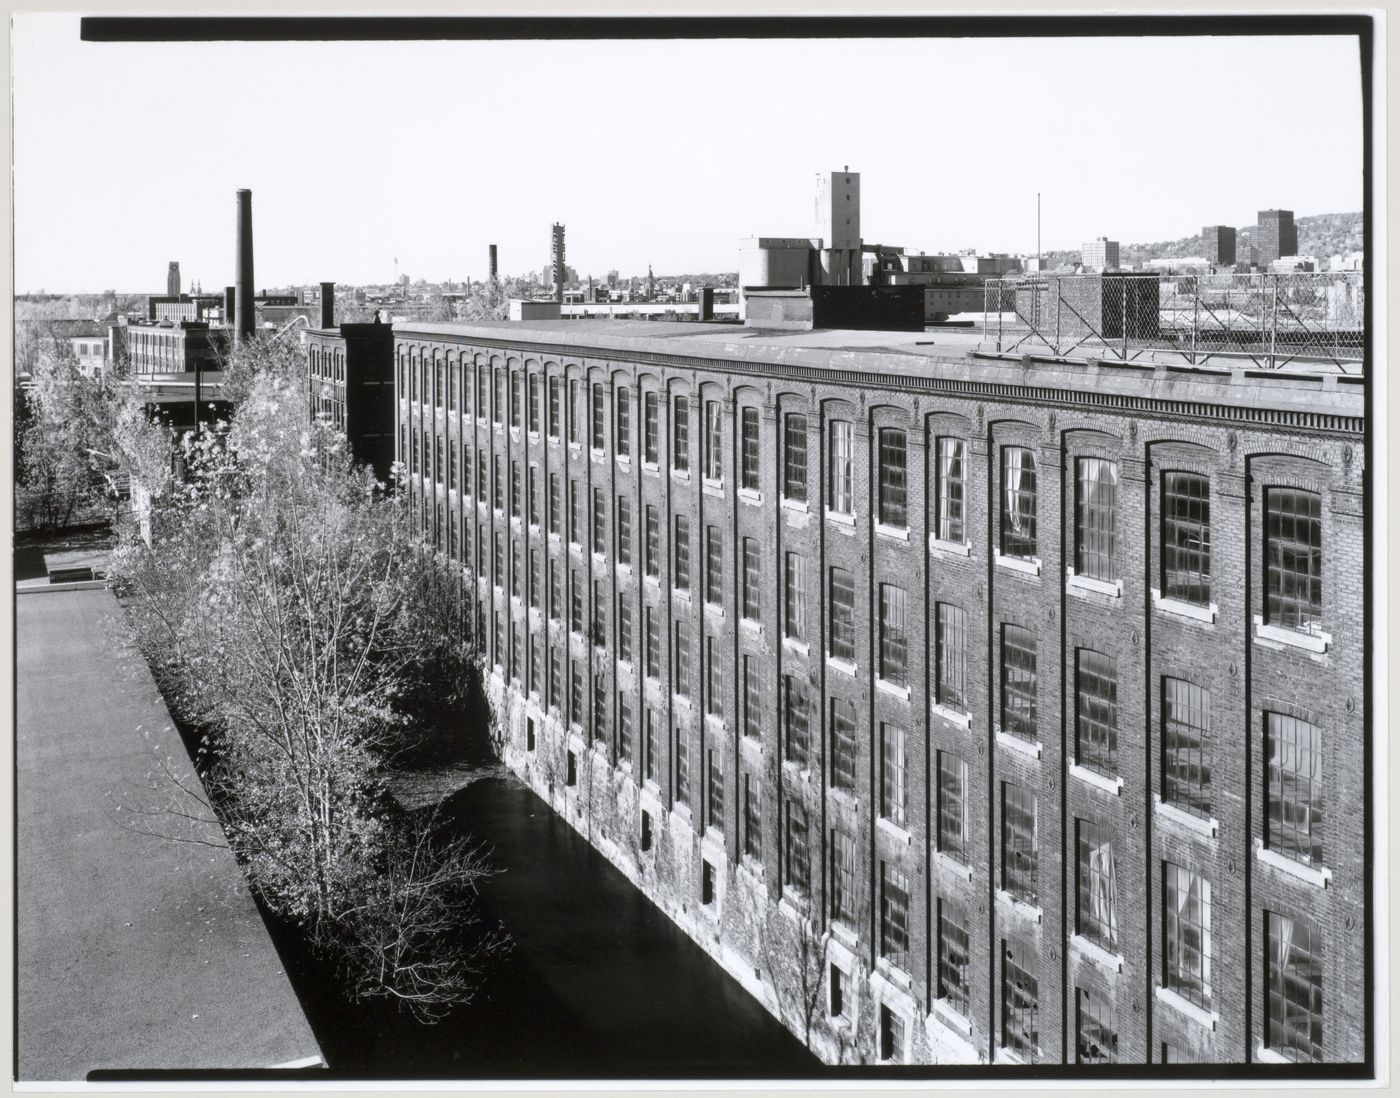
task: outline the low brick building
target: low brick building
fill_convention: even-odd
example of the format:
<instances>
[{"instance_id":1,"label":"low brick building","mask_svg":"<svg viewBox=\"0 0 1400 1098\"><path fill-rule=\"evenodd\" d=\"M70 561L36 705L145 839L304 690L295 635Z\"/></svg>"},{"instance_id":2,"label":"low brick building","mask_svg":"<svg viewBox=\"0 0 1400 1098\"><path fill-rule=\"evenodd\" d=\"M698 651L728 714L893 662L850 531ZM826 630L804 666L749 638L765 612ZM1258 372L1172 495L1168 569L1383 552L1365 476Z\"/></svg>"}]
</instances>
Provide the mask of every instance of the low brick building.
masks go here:
<instances>
[{"instance_id":1,"label":"low brick building","mask_svg":"<svg viewBox=\"0 0 1400 1098\"><path fill-rule=\"evenodd\" d=\"M394 333L398 450L425 527L473 588L507 763L829 1063L1359 1063L1367 1052L1368 717L1363 682L1363 383L1333 374L1043 361L979 353L973 333L939 332L936 345L897 333L740 333L718 325L415 324Z\"/></svg>"}]
</instances>

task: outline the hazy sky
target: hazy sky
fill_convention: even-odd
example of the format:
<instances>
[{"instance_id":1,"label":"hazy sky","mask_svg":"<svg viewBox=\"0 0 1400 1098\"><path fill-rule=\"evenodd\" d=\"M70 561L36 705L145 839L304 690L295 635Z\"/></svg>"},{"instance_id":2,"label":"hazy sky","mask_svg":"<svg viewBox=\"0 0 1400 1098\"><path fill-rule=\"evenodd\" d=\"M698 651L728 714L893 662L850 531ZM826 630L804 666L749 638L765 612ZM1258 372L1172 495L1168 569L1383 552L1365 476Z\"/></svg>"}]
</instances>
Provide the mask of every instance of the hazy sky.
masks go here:
<instances>
[{"instance_id":1,"label":"hazy sky","mask_svg":"<svg viewBox=\"0 0 1400 1098\"><path fill-rule=\"evenodd\" d=\"M962 39L435 43L83 44L73 17L17 15L14 26L15 283L18 291L162 290L169 259L209 290L233 282L235 189L253 189L257 284L389 282L395 271L429 279L484 277L488 243L498 243L503 274L545 266L552 221L566 223L568 262L581 274L735 270L741 236L811 234L815 173L847 166L861 173L863 239L912 249L1035 252L1036 191L1042 192L1044 248L1073 248L1100 234L1128 243L1187 236L1212 223L1251 225L1259 208L1290 207L1298 215L1362 209L1361 84L1354 38Z\"/></svg>"}]
</instances>

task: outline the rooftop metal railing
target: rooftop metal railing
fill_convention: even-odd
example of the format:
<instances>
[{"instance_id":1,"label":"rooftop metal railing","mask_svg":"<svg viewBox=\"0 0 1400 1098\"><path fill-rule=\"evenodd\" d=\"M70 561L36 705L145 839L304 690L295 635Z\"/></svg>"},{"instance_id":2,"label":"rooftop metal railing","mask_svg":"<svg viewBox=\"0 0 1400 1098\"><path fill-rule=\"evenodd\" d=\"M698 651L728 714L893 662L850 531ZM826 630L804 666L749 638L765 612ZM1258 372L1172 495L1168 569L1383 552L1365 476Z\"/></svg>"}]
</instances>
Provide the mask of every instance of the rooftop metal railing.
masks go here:
<instances>
[{"instance_id":1,"label":"rooftop metal railing","mask_svg":"<svg viewBox=\"0 0 1400 1098\"><path fill-rule=\"evenodd\" d=\"M1360 272L1323 273L1043 275L988 280L985 285L985 332L998 351L1049 354L1058 357L1095 357L1125 361L1158 359L1160 351L1181 357L1194 366L1224 360L1275 370L1291 363L1306 363L1347 373L1361 373L1364 354L1364 278Z\"/></svg>"}]
</instances>

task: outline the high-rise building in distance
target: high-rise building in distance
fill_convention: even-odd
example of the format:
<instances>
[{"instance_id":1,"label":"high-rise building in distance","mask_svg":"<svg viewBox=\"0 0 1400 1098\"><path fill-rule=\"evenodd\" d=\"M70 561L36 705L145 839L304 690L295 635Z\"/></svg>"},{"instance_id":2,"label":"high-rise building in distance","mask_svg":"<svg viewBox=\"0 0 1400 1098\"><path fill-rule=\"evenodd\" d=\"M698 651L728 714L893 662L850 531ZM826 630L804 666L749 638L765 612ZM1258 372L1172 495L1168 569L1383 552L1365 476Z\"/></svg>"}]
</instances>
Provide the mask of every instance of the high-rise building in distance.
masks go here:
<instances>
[{"instance_id":1,"label":"high-rise building in distance","mask_svg":"<svg viewBox=\"0 0 1400 1098\"><path fill-rule=\"evenodd\" d=\"M1281 257L1296 255L1298 248L1297 231L1292 210L1271 209L1258 211L1258 225L1252 240L1254 247L1254 261L1265 268Z\"/></svg>"},{"instance_id":2,"label":"high-rise building in distance","mask_svg":"<svg viewBox=\"0 0 1400 1098\"><path fill-rule=\"evenodd\" d=\"M1115 270L1120 267L1120 243L1104 237L1099 237L1082 245L1082 265L1086 271L1096 271Z\"/></svg>"},{"instance_id":3,"label":"high-rise building in distance","mask_svg":"<svg viewBox=\"0 0 1400 1098\"><path fill-rule=\"evenodd\" d=\"M1214 266L1228 266L1236 263L1236 231L1234 227L1218 225L1204 227L1202 231L1203 239L1203 257Z\"/></svg>"}]
</instances>

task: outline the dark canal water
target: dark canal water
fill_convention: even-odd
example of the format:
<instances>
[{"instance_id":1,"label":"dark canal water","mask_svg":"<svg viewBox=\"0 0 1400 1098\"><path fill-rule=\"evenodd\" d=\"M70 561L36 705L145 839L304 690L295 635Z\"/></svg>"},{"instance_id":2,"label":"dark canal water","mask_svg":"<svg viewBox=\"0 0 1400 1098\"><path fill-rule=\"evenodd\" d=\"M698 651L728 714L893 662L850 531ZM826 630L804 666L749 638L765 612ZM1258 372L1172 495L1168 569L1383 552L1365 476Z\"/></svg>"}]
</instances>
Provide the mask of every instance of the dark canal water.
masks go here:
<instances>
[{"instance_id":1,"label":"dark canal water","mask_svg":"<svg viewBox=\"0 0 1400 1098\"><path fill-rule=\"evenodd\" d=\"M482 890L485 915L499 920L515 941L510 955L493 968L476 1000L434 1025L424 1026L385 1004L350 1004L337 992L334 979L284 940L283 956L334 1076L346 1078L424 1078L457 1079L554 1078L807 1077L823 1070L805 1048L591 847L516 779L503 775L479 779L443 803L444 817L491 847L499 872Z\"/></svg>"}]
</instances>

